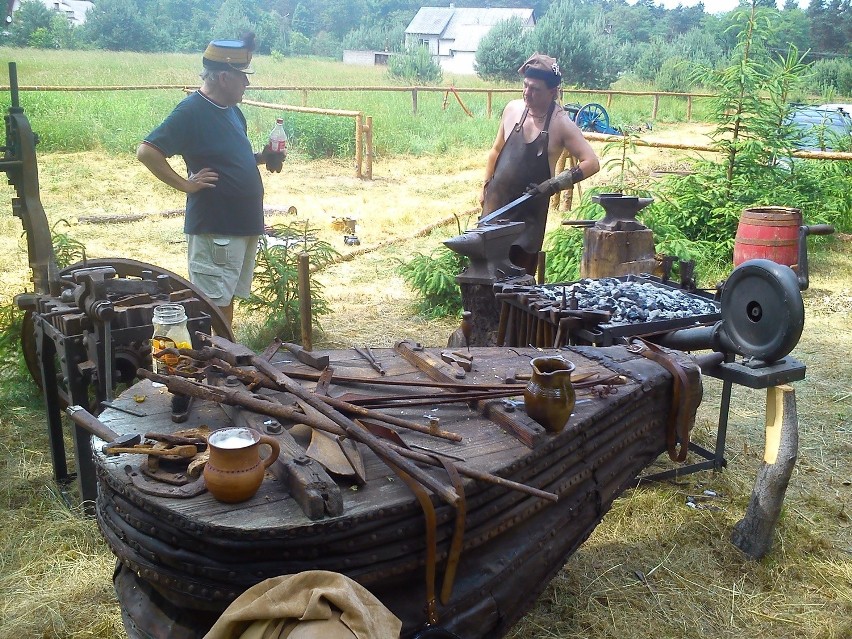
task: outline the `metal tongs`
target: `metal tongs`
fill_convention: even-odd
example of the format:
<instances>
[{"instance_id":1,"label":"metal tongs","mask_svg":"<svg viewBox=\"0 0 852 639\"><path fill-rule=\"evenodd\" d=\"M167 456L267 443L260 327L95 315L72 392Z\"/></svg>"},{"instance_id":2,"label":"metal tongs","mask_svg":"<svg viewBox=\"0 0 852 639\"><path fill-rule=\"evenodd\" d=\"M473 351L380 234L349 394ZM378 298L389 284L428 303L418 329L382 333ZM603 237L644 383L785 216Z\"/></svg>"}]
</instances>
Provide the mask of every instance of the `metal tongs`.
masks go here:
<instances>
[{"instance_id":1,"label":"metal tongs","mask_svg":"<svg viewBox=\"0 0 852 639\"><path fill-rule=\"evenodd\" d=\"M386 375L386 372L383 367L374 356L370 347L367 346L363 349L353 345L354 350L370 364L372 368L378 372L382 376Z\"/></svg>"}]
</instances>

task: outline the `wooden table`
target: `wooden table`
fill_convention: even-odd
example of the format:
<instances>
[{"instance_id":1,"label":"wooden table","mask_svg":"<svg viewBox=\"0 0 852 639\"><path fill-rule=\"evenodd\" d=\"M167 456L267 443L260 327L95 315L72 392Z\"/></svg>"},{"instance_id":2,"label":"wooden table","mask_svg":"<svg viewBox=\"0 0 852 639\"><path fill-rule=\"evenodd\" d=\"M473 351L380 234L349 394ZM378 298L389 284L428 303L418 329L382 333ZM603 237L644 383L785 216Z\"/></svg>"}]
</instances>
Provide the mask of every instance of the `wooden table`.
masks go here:
<instances>
[{"instance_id":1,"label":"wooden table","mask_svg":"<svg viewBox=\"0 0 852 639\"><path fill-rule=\"evenodd\" d=\"M366 467L366 484L338 479L343 513L311 520L279 480L268 475L255 496L240 504L222 504L207 493L184 499L148 495L132 482L145 456L95 454L99 477L98 524L119 561L115 584L130 637L200 638L230 601L252 585L270 577L312 569L341 571L371 589L404 623L403 636L409 636L424 623L424 603L432 585L440 593L459 511L432 494L427 499L436 520L430 531L423 508L405 482L375 454L359 444ZM576 364L575 377L623 375L623 384L602 388L612 395L578 390L576 407L567 427L559 435L547 434L522 411L495 399L486 406L439 404L389 410L393 414L426 424L424 415L439 419L441 428L462 436L458 443L411 431L398 431L407 444L454 456L448 460L559 495L558 503L463 476L464 528L461 556L450 597L435 607L442 625L464 637L501 637L520 618L568 557L591 532L620 493L666 448L665 427L672 396L672 378L662 367L622 347L574 348L559 352ZM190 427L222 428L233 424L220 404L196 401L187 423L175 424L170 420L170 393L145 380L124 392L100 418L117 433L172 433ZM473 369L463 382L501 384L513 369L520 375L530 373L530 358L546 353L538 349L473 348ZM328 351L333 372L329 395L392 393L411 398L424 389L335 382L340 377L380 378L370 365L352 350ZM390 380L428 380L424 374L391 349L374 349ZM296 373L316 372L282 353L275 362L280 369ZM453 484L445 469L423 466L424 471L449 488ZM435 566L428 559L428 533L435 535ZM441 349L427 349L425 354L439 360ZM143 413L144 417L121 412L121 407ZM94 437L93 446L99 452L102 442ZM296 441L307 446L296 428ZM518 383L519 400L525 383Z\"/></svg>"}]
</instances>

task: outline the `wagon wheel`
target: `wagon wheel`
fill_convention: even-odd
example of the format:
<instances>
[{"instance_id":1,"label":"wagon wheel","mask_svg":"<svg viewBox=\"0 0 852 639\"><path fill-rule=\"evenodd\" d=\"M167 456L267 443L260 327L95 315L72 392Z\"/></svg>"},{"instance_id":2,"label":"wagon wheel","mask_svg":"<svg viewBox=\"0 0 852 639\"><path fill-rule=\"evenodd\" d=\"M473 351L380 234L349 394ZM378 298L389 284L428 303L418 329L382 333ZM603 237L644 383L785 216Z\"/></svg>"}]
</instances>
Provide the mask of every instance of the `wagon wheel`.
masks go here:
<instances>
[{"instance_id":1,"label":"wagon wheel","mask_svg":"<svg viewBox=\"0 0 852 639\"><path fill-rule=\"evenodd\" d=\"M191 290L206 308L204 310L210 315L212 327L216 334L224 337L231 341L235 341L232 329L218 306L208 297L187 280L179 275L163 268L135 260L122 258L88 259L85 263L78 263L62 269L58 275L62 276L67 275L80 268L111 267L115 270L118 277L142 277L143 272L149 271L156 277L164 274L169 280L169 289L173 291L187 289ZM26 365L34 381L41 387L40 369L38 359L32 317L34 312L26 311L22 326L21 344ZM123 354L132 362L134 355L128 352ZM125 371L119 370L121 377L125 375Z\"/></svg>"},{"instance_id":2,"label":"wagon wheel","mask_svg":"<svg viewBox=\"0 0 852 639\"><path fill-rule=\"evenodd\" d=\"M574 120L578 127L583 131L596 132L602 132L610 129L610 123L608 114L602 105L595 103L589 103L580 108L575 115Z\"/></svg>"}]
</instances>

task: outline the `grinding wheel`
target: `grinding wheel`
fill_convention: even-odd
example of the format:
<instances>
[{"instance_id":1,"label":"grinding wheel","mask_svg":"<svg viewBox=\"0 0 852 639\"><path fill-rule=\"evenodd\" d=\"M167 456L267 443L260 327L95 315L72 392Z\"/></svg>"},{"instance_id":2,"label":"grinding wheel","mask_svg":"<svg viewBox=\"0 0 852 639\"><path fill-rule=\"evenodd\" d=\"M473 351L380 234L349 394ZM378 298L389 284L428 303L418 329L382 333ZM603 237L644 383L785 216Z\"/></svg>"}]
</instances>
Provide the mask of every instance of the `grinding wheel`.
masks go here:
<instances>
[{"instance_id":1,"label":"grinding wheel","mask_svg":"<svg viewBox=\"0 0 852 639\"><path fill-rule=\"evenodd\" d=\"M796 274L789 267L764 259L753 259L745 262L735 269L725 283L721 296L722 320L718 336L724 349L767 362L778 361L791 352L801 338L804 322L804 305Z\"/></svg>"}]
</instances>

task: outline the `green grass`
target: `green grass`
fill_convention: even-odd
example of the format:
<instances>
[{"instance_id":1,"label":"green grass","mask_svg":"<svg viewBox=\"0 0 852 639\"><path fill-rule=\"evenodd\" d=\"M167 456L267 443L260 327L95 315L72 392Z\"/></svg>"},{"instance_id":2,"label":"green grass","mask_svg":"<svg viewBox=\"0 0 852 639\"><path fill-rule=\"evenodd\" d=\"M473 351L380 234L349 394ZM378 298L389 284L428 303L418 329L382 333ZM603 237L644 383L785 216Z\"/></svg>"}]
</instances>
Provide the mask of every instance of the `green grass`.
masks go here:
<instances>
[{"instance_id":1,"label":"green grass","mask_svg":"<svg viewBox=\"0 0 852 639\"><path fill-rule=\"evenodd\" d=\"M411 91L385 92L370 91L308 92L305 105L302 92L247 89L246 98L274 104L360 111L373 118L375 156L406 154L425 155L445 153L450 148L486 149L493 141L495 122L507 101L520 96L520 82L499 87L517 89L518 93L494 93L491 120L487 116L486 93L460 93L461 99L474 116L469 118L453 96L440 91L418 91L416 116L413 112ZM69 152L101 149L111 153L132 153L142 138L155 127L184 95L180 88L160 89L93 91L21 91L20 102L40 140L39 150ZM16 61L20 87L144 86L171 85L194 87L199 85L200 56L192 54L154 54L78 51L71 55L58 51L0 48L0 59ZM256 56L253 63L256 72L251 81L256 86L397 86L383 67L360 67L326 59ZM294 149L315 157L327 156L350 157L354 151L354 122L349 118L287 112L284 116ZM652 120L653 97L614 96L607 110L613 125L638 125ZM279 113L260 107L244 105L251 140L260 146ZM686 98L666 97L661 99L656 121L675 122L686 120ZM494 87L473 76L444 76L444 87L473 88ZM567 91L565 102L606 103L606 96ZM703 100L695 100L693 119L701 119ZM5 111L10 103L9 92L0 93L0 107Z\"/></svg>"}]
</instances>

